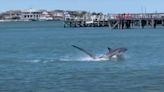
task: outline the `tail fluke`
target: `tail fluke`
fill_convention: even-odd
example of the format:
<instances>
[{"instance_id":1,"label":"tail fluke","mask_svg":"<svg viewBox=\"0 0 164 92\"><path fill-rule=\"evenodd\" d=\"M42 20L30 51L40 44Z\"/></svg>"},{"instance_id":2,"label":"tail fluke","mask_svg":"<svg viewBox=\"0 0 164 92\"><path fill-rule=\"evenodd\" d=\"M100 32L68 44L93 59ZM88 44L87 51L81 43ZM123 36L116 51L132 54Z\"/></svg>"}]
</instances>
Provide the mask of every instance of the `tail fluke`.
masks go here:
<instances>
[{"instance_id":1,"label":"tail fluke","mask_svg":"<svg viewBox=\"0 0 164 92\"><path fill-rule=\"evenodd\" d=\"M85 53L89 56L94 59L96 58L96 56L85 50L84 49L74 45L72 45L73 47Z\"/></svg>"}]
</instances>

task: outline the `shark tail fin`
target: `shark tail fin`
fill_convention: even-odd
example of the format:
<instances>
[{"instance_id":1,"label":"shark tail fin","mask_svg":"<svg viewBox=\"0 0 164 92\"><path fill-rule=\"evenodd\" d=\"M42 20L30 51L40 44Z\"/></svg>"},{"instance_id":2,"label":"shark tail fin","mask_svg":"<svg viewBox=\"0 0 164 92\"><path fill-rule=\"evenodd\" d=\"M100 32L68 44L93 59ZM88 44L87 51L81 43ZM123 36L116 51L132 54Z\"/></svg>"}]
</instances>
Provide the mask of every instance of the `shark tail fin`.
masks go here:
<instances>
[{"instance_id":1,"label":"shark tail fin","mask_svg":"<svg viewBox=\"0 0 164 92\"><path fill-rule=\"evenodd\" d=\"M89 56L94 59L97 57L84 49L74 45L72 45L73 47L85 53Z\"/></svg>"}]
</instances>

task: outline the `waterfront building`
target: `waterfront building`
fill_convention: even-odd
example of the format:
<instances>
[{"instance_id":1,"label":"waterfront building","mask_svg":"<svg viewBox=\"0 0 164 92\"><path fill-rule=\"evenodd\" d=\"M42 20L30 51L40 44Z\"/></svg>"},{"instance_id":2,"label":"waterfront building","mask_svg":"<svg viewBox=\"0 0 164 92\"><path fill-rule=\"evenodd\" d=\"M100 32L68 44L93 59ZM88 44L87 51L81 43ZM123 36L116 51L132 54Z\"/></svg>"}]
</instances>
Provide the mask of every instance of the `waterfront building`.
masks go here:
<instances>
[{"instance_id":1,"label":"waterfront building","mask_svg":"<svg viewBox=\"0 0 164 92\"><path fill-rule=\"evenodd\" d=\"M13 10L15 11L12 10L10 11L8 11L1 14L1 19L6 20L19 20L21 16L21 11L17 10Z\"/></svg>"},{"instance_id":2,"label":"waterfront building","mask_svg":"<svg viewBox=\"0 0 164 92\"><path fill-rule=\"evenodd\" d=\"M69 13L65 11L64 14L64 19L67 20L71 19L71 17Z\"/></svg>"},{"instance_id":3,"label":"waterfront building","mask_svg":"<svg viewBox=\"0 0 164 92\"><path fill-rule=\"evenodd\" d=\"M53 20L53 18L51 14L47 11L43 11L41 15L40 16L39 20L42 21L46 21Z\"/></svg>"},{"instance_id":4,"label":"waterfront building","mask_svg":"<svg viewBox=\"0 0 164 92\"><path fill-rule=\"evenodd\" d=\"M22 11L21 18L21 20L25 20L29 21L30 20L34 21L39 20L42 14L42 11L40 11L32 9L30 9Z\"/></svg>"},{"instance_id":5,"label":"waterfront building","mask_svg":"<svg viewBox=\"0 0 164 92\"><path fill-rule=\"evenodd\" d=\"M64 12L63 10L53 10L55 11L51 11L50 13L54 21L55 20L64 20L64 15L65 17Z\"/></svg>"}]
</instances>

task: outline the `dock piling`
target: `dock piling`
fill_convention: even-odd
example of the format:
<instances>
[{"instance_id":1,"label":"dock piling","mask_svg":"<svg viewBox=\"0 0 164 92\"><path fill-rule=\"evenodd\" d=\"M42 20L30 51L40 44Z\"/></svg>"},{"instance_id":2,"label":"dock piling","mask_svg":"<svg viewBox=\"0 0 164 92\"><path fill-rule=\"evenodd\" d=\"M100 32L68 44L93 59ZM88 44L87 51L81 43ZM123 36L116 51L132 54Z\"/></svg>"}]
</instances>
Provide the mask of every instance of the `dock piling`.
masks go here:
<instances>
[{"instance_id":1,"label":"dock piling","mask_svg":"<svg viewBox=\"0 0 164 92\"><path fill-rule=\"evenodd\" d=\"M74 17L68 20L65 20L64 23L64 27L108 27L112 29L122 29L137 28L135 27L139 26L139 28L144 28L146 26L150 26L150 24L152 28L156 28L157 25L163 25L164 27L164 17L163 19L164 15L163 17L157 17L160 15L156 13L152 13L150 14L143 14L145 15L139 14L125 14L111 15L109 16L113 16L112 18L110 17L104 18L106 17L96 17L92 19L91 16L90 16L86 18L81 19Z\"/></svg>"}]
</instances>

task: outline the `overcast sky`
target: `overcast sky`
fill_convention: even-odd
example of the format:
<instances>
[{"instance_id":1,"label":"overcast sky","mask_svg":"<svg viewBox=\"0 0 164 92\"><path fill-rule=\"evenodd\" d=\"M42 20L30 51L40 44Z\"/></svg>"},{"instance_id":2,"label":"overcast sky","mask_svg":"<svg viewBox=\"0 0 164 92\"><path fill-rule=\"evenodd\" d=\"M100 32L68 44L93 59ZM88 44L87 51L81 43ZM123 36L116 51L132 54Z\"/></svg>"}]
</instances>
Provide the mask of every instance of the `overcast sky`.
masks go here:
<instances>
[{"instance_id":1,"label":"overcast sky","mask_svg":"<svg viewBox=\"0 0 164 92\"><path fill-rule=\"evenodd\" d=\"M52 10L56 9L71 10L84 10L92 12L96 12L111 13L126 13L149 12L164 12L164 0L0 0L0 12L3 12L7 10L13 10L20 9L22 10L31 8L36 9L43 9Z\"/></svg>"}]
</instances>

